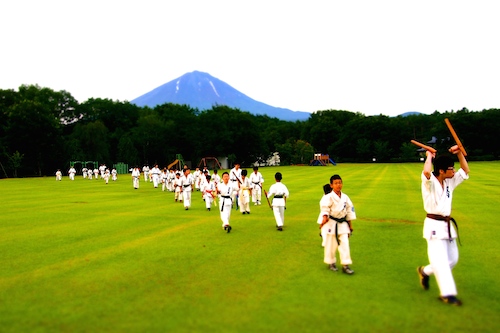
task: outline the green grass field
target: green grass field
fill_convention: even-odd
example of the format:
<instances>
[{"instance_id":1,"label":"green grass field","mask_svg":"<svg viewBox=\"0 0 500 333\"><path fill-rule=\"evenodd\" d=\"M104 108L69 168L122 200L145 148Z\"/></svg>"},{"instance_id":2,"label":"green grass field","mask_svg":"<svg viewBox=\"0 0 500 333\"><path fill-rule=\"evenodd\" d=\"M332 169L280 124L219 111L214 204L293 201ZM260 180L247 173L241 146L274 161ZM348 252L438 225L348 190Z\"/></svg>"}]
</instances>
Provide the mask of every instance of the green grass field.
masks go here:
<instances>
[{"instance_id":1,"label":"green grass field","mask_svg":"<svg viewBox=\"0 0 500 333\"><path fill-rule=\"evenodd\" d=\"M229 235L223 231L217 209L206 212L200 193L194 193L192 210L184 211L182 204L174 202L172 193L163 192L142 180L140 190L134 190L129 175L120 175L117 182L106 185L100 180L67 179L56 183L55 177L0 180L2 211L0 219L0 332L329 332L337 330L344 332L498 332L500 328L499 275L499 213L500 183L499 162L475 162L471 166L471 178L455 190L453 215L458 222L462 244L459 263L453 272L463 307L445 305L437 300L439 292L433 277L429 291L423 291L418 282L416 267L427 263L426 242L422 237L423 209L420 188L421 164L344 164L326 167L309 167L305 166L262 168L266 190L273 182L274 173L280 170L291 193L287 206L284 232L276 231L273 214L267 205L251 206L251 215L243 215L233 209L231 220L233 230ZM323 251L317 223L322 187L335 172L344 179L344 190L353 200L357 214L351 244L354 276L329 271L323 261Z\"/></svg>"}]
</instances>

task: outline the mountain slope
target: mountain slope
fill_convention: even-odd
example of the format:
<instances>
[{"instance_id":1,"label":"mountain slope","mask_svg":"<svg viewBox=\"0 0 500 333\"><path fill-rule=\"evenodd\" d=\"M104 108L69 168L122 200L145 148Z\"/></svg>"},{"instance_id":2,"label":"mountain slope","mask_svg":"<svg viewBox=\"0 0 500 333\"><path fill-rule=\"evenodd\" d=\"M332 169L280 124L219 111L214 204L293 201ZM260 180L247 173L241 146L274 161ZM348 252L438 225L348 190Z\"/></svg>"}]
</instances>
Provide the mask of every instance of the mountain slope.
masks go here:
<instances>
[{"instance_id":1,"label":"mountain slope","mask_svg":"<svg viewBox=\"0 0 500 333\"><path fill-rule=\"evenodd\" d=\"M184 104L200 110L210 109L215 105L224 105L246 111L256 115L265 115L287 121L306 120L310 117L310 113L275 107L266 104L255 100L238 91L226 83L206 73L194 71L164 84L141 96L134 99L130 102L140 106L145 106L154 107L165 103Z\"/></svg>"}]
</instances>

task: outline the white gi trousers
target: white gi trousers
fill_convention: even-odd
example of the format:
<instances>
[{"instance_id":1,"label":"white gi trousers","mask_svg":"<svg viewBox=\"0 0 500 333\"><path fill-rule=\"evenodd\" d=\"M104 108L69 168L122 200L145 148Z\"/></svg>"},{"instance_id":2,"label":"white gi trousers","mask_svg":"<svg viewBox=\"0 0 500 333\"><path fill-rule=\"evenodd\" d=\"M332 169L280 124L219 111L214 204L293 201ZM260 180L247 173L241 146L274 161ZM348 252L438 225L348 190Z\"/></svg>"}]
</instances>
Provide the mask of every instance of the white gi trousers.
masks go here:
<instances>
[{"instance_id":1,"label":"white gi trousers","mask_svg":"<svg viewBox=\"0 0 500 333\"><path fill-rule=\"evenodd\" d=\"M258 184L254 184L254 186L252 192L252 201L255 203L259 203L261 202L262 190L260 186Z\"/></svg>"},{"instance_id":2,"label":"white gi trousers","mask_svg":"<svg viewBox=\"0 0 500 333\"><path fill-rule=\"evenodd\" d=\"M349 234L342 234L338 235L340 243L340 246L338 243L334 233L326 233L323 235L324 239L324 262L327 264L332 264L336 263L336 253L338 248L339 253L340 261L342 265L348 265L352 264L350 253L349 240Z\"/></svg>"},{"instance_id":3,"label":"white gi trousers","mask_svg":"<svg viewBox=\"0 0 500 333\"><path fill-rule=\"evenodd\" d=\"M214 199L213 200L212 194L211 194L207 192L203 194L203 198L205 202L207 210L211 208L211 205Z\"/></svg>"},{"instance_id":4,"label":"white gi trousers","mask_svg":"<svg viewBox=\"0 0 500 333\"><path fill-rule=\"evenodd\" d=\"M159 183L159 176L157 174L153 174L153 176L152 176L154 188L157 188Z\"/></svg>"},{"instance_id":5,"label":"white gi trousers","mask_svg":"<svg viewBox=\"0 0 500 333\"><path fill-rule=\"evenodd\" d=\"M249 190L241 190L238 198L239 202L240 211L241 213L246 212L250 212L249 201L250 203L250 195Z\"/></svg>"},{"instance_id":6,"label":"white gi trousers","mask_svg":"<svg viewBox=\"0 0 500 333\"><path fill-rule=\"evenodd\" d=\"M230 224L230 217L231 213L232 199L221 196L219 200L220 217L222 221L222 227L223 227Z\"/></svg>"},{"instance_id":7,"label":"white gi trousers","mask_svg":"<svg viewBox=\"0 0 500 333\"><path fill-rule=\"evenodd\" d=\"M273 211L277 226L281 228L284 224L284 216L285 206L273 206Z\"/></svg>"},{"instance_id":8,"label":"white gi trousers","mask_svg":"<svg viewBox=\"0 0 500 333\"><path fill-rule=\"evenodd\" d=\"M432 238L427 240L428 248L428 256L430 264L424 267L424 273L429 276L433 274L435 275L440 291L440 296L456 296L457 292L456 285L452 273L452 268L457 264L459 256L456 239L451 240Z\"/></svg>"},{"instance_id":9,"label":"white gi trousers","mask_svg":"<svg viewBox=\"0 0 500 333\"><path fill-rule=\"evenodd\" d=\"M184 203L184 207L189 208L191 205L191 197L192 193L191 186L188 186L183 189L182 195Z\"/></svg>"}]
</instances>

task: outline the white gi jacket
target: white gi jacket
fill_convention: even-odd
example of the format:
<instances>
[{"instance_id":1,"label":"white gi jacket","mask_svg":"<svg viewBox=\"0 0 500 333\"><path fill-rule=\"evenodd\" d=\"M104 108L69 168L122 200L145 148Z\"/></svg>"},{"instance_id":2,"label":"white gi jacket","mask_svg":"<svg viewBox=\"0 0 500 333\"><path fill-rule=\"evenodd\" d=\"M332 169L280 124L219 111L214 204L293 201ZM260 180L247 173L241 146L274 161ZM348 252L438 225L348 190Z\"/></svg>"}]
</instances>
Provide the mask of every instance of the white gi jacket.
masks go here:
<instances>
[{"instance_id":1,"label":"white gi jacket","mask_svg":"<svg viewBox=\"0 0 500 333\"><path fill-rule=\"evenodd\" d=\"M325 215L335 217L333 218L341 219L345 217L348 222L356 219L356 213L352 202L348 196L345 193L341 192L340 198L333 190L330 194L324 195L320 201L321 216ZM326 231L329 234L335 234L335 229L337 223L338 234L349 234L350 232L349 224L346 222L339 223L329 217L328 221L322 228L322 232ZM318 220L318 223L322 224L322 220Z\"/></svg>"}]
</instances>

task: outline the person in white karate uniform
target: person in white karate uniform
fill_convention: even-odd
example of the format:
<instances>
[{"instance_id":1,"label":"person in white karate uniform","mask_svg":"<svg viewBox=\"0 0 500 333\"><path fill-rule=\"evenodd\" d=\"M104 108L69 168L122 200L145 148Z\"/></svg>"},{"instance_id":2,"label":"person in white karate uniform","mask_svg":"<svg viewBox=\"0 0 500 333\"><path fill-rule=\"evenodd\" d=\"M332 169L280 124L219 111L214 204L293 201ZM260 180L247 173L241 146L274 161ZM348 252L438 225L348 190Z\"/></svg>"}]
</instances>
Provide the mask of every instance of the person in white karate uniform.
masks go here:
<instances>
[{"instance_id":1,"label":"person in white karate uniform","mask_svg":"<svg viewBox=\"0 0 500 333\"><path fill-rule=\"evenodd\" d=\"M336 253L338 249L343 272L351 276L354 272L350 267L352 263L350 252L349 238L353 230L351 221L356 219L356 215L353 203L347 195L342 192L343 184L342 178L336 174L330 178L330 184L332 191L328 194L324 195L320 202L320 207L322 218L320 227L324 246L324 261L332 271L338 271L336 264Z\"/></svg>"},{"instance_id":2,"label":"person in white karate uniform","mask_svg":"<svg viewBox=\"0 0 500 333\"><path fill-rule=\"evenodd\" d=\"M250 214L250 199L251 183L248 177L247 176L247 171L246 169L241 171L241 184L239 184L239 193L238 198L239 202L238 203L240 210L241 214Z\"/></svg>"},{"instance_id":3,"label":"person in white karate uniform","mask_svg":"<svg viewBox=\"0 0 500 333\"><path fill-rule=\"evenodd\" d=\"M276 183L271 186L267 195L267 199L273 197L272 202L272 208L276 223L276 227L278 231L282 231L284 224L284 213L286 206L287 199L290 195L288 190L286 186L281 182L282 178L282 174L278 171L275 175L275 179Z\"/></svg>"},{"instance_id":4,"label":"person in white karate uniform","mask_svg":"<svg viewBox=\"0 0 500 333\"><path fill-rule=\"evenodd\" d=\"M190 170L189 168L185 168L184 170L184 174L181 178L181 188L184 205L185 210L188 210L191 206L191 200L194 182L194 178L192 174L191 175Z\"/></svg>"},{"instance_id":5,"label":"person in white karate uniform","mask_svg":"<svg viewBox=\"0 0 500 333\"><path fill-rule=\"evenodd\" d=\"M254 203L254 205L261 205L262 187L262 185L264 181L262 174L258 171L258 167L256 166L255 166L252 173L250 174L249 179L252 185L252 200Z\"/></svg>"},{"instance_id":6,"label":"person in white karate uniform","mask_svg":"<svg viewBox=\"0 0 500 333\"><path fill-rule=\"evenodd\" d=\"M211 176L207 174L206 178L206 182L205 180L201 185L202 196L204 201L205 201L206 208L209 212L211 209L212 204L214 201L215 196L216 198L216 190L215 185L213 181L211 181Z\"/></svg>"},{"instance_id":7,"label":"person in white karate uniform","mask_svg":"<svg viewBox=\"0 0 500 333\"><path fill-rule=\"evenodd\" d=\"M68 175L70 180L74 180L75 179L76 169L72 166L71 166L68 172Z\"/></svg>"},{"instance_id":8,"label":"person in white karate uniform","mask_svg":"<svg viewBox=\"0 0 500 333\"><path fill-rule=\"evenodd\" d=\"M160 176L161 172L157 164L155 164L155 166L151 169L150 174L151 172L151 176L153 183L154 188L158 188L158 187L160 180Z\"/></svg>"},{"instance_id":9,"label":"person in white karate uniform","mask_svg":"<svg viewBox=\"0 0 500 333\"><path fill-rule=\"evenodd\" d=\"M223 229L228 233L232 230L232 226L230 224L230 218L231 214L232 202L231 194L235 191L234 186L238 187L234 183L229 180L229 172L224 172L222 176L222 180L217 187L217 193L220 194L219 201L220 219L221 217L222 225Z\"/></svg>"},{"instance_id":10,"label":"person in white karate uniform","mask_svg":"<svg viewBox=\"0 0 500 333\"><path fill-rule=\"evenodd\" d=\"M426 159L421 177L421 186L424 208L427 214L424 221L423 236L427 242L427 250L429 261L429 265L417 267L421 286L427 291L429 288L429 276L434 275L438 284L440 292L439 299L445 303L453 305L463 305L457 297L457 289L452 273L452 269L458 262L457 232L452 224L456 225L455 220L451 217L452 199L454 189L469 177L469 167L464 155L457 145L450 148L450 152L457 156L460 164L460 169L455 172L453 159L449 156L443 155L433 159L436 154L426 150ZM434 163L434 172L430 171Z\"/></svg>"},{"instance_id":11,"label":"person in white karate uniform","mask_svg":"<svg viewBox=\"0 0 500 333\"><path fill-rule=\"evenodd\" d=\"M140 171L138 167L135 167L132 172L131 177L132 175L133 185L134 189L138 189L140 184Z\"/></svg>"}]
</instances>

